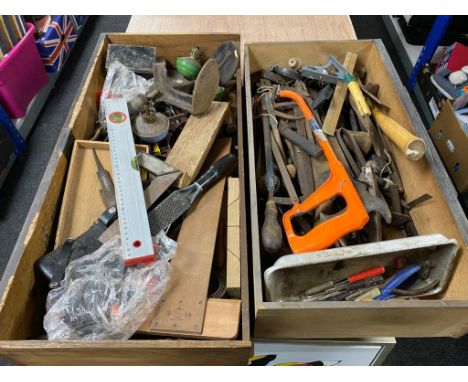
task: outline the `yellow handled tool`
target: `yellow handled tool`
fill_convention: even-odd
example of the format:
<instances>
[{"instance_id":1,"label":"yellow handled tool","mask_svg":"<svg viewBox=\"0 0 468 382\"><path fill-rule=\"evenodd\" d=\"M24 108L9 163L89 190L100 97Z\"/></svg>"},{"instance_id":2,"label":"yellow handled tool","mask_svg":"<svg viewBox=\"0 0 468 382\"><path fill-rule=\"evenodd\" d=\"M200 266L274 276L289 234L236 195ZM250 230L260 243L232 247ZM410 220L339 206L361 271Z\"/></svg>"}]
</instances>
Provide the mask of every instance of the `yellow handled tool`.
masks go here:
<instances>
[{"instance_id":1,"label":"yellow handled tool","mask_svg":"<svg viewBox=\"0 0 468 382\"><path fill-rule=\"evenodd\" d=\"M369 116L371 115L371 111L369 107L357 81L355 77L351 72L347 72L344 77L344 81L346 82L349 91L354 100L359 112L362 117Z\"/></svg>"},{"instance_id":2,"label":"yellow handled tool","mask_svg":"<svg viewBox=\"0 0 468 382\"><path fill-rule=\"evenodd\" d=\"M334 56L329 56L329 60L328 63L322 66L306 66L302 68L301 73L302 77L314 79L323 82L336 84L337 82L342 81L346 83L349 91L357 106L359 113L362 117L370 116L371 112L369 107L354 75L346 69L342 63ZM334 66L334 70L330 68Z\"/></svg>"},{"instance_id":3,"label":"yellow handled tool","mask_svg":"<svg viewBox=\"0 0 468 382\"><path fill-rule=\"evenodd\" d=\"M404 154L407 159L415 161L419 160L424 156L426 148L425 142L420 138L411 133L396 121L376 108L374 106L372 110L372 115L380 128L385 134Z\"/></svg>"}]
</instances>

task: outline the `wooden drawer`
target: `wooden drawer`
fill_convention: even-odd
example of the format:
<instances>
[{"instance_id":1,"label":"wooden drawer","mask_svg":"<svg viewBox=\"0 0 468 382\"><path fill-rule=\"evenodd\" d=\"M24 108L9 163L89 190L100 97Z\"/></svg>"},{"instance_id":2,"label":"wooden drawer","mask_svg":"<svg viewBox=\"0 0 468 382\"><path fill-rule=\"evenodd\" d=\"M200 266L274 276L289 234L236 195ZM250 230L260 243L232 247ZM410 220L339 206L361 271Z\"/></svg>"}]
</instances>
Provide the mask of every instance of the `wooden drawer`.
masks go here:
<instances>
[{"instance_id":1,"label":"wooden drawer","mask_svg":"<svg viewBox=\"0 0 468 382\"><path fill-rule=\"evenodd\" d=\"M304 63L319 65L325 63L330 55L335 55L342 61L347 51L358 52L358 64L367 67L369 81L380 83L380 99L391 108L390 116L402 123L405 128L415 132L425 140L427 147L426 157L417 162L408 161L395 147L391 146L393 157L398 167L406 190L407 200L412 200L424 192L432 194L432 200L415 209L411 213L419 234L440 233L450 239L457 239L459 247L456 268L447 290L436 298L415 301L325 302L268 302L265 297L263 278L265 267L261 259L256 182L250 180L251 242L252 247L255 323L254 338L281 339L372 337L377 336L393 337L460 336L468 332L468 251L466 243L468 236L468 224L440 159L436 153L431 140L398 76L381 40L353 41L287 42L281 43L254 43L245 45L244 56L246 100L248 154L249 162L249 179L256 179L255 158L259 143L254 138L252 108L252 91L251 75L262 69L267 69L274 65L287 66L289 57L300 57Z\"/></svg>"},{"instance_id":2,"label":"wooden drawer","mask_svg":"<svg viewBox=\"0 0 468 382\"><path fill-rule=\"evenodd\" d=\"M0 284L2 298L0 304L0 355L16 363L36 365L99 365L211 365L246 365L252 352L249 329L248 274L246 243L243 146L242 127L242 110L241 71L237 77L237 112L238 128L237 145L239 161L238 172L240 181L241 225L240 235L241 259L241 295L242 299L241 326L237 339L232 341L160 339L117 341L68 341L52 342L37 339L41 333L45 302L34 289L34 262L52 248L57 228L57 216L60 210L67 172L75 139L89 139L93 132L97 110L96 94L102 87L105 76L105 62L108 43L156 46L158 56L165 56L173 65L177 56L185 55L194 46L198 46L209 56L220 43L229 40L240 41L240 35L215 34L102 34L91 59L79 93L76 98L49 162L33 203Z\"/></svg>"}]
</instances>

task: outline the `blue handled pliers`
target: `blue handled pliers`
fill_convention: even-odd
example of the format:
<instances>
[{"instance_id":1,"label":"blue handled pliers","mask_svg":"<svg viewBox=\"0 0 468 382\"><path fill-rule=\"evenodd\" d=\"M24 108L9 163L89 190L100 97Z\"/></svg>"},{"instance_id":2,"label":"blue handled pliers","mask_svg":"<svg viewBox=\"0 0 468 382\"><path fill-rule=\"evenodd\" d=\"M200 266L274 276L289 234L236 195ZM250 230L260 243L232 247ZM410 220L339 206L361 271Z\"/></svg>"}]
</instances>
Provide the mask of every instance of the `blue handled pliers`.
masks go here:
<instances>
[{"instance_id":1,"label":"blue handled pliers","mask_svg":"<svg viewBox=\"0 0 468 382\"><path fill-rule=\"evenodd\" d=\"M413 264L404 268L398 272L387 282L381 290L381 294L373 299L376 300L386 300L395 297L392 293L393 289L396 289L413 275L421 270L421 265L417 264Z\"/></svg>"}]
</instances>

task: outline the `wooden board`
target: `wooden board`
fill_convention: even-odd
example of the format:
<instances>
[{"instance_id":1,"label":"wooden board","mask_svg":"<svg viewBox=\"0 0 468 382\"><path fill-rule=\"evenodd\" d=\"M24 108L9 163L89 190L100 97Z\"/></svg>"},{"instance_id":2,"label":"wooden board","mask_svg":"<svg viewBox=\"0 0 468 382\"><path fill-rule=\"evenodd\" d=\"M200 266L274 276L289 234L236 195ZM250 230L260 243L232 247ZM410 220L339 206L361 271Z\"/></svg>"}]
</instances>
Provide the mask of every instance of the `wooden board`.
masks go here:
<instances>
[{"instance_id":1,"label":"wooden board","mask_svg":"<svg viewBox=\"0 0 468 382\"><path fill-rule=\"evenodd\" d=\"M45 182L41 182L32 206L27 219L19 238L23 256L19 259L12 255L3 275L10 275L8 279L2 278L2 283L7 282L0 304L0 340L26 338L32 329L37 330L42 326L42 309L38 310L34 305L38 297L31 293L35 282L34 271L34 264L37 259L44 254L47 249L51 233L52 226L60 197L68 163L67 157L61 152L54 152L44 175ZM69 136L62 133L57 144L62 144ZM17 269L13 276L11 269Z\"/></svg>"},{"instance_id":2,"label":"wooden board","mask_svg":"<svg viewBox=\"0 0 468 382\"><path fill-rule=\"evenodd\" d=\"M356 35L349 16L265 16L258 15L254 16L133 16L127 28L127 33L140 33L187 32L191 33L202 32L240 33L244 42L265 41L332 40L356 39Z\"/></svg>"},{"instance_id":3,"label":"wooden board","mask_svg":"<svg viewBox=\"0 0 468 382\"><path fill-rule=\"evenodd\" d=\"M312 304L308 303L266 303L257 311L254 335L258 338L280 339L341 338L372 337L384 336L405 337L437 337L460 336L468 331L468 311L466 307L462 312L459 306L449 304L436 306L429 301L387 301L386 306L377 306L379 302L356 302L352 304L341 302L316 303Z\"/></svg>"},{"instance_id":4,"label":"wooden board","mask_svg":"<svg viewBox=\"0 0 468 382\"><path fill-rule=\"evenodd\" d=\"M334 135L337 127L338 120L341 114L342 108L347 94L348 88L346 82L340 82L336 85L335 90L322 127L323 132L329 135ZM356 63L358 55L352 52L347 52L345 58L343 65L349 73L353 73Z\"/></svg>"},{"instance_id":5,"label":"wooden board","mask_svg":"<svg viewBox=\"0 0 468 382\"><path fill-rule=\"evenodd\" d=\"M60 215L55 243L56 247L60 245L69 238L75 238L87 230L106 208L102 200L99 192L100 184L96 174L96 166L92 151L94 148L104 168L112 175L112 171L109 147L109 143L76 140L74 146L69 169ZM136 151L148 152L148 146L144 145L136 145Z\"/></svg>"},{"instance_id":6,"label":"wooden board","mask_svg":"<svg viewBox=\"0 0 468 382\"><path fill-rule=\"evenodd\" d=\"M239 178L228 178L228 196L227 201L228 205L227 218L227 245L226 268L226 291L229 296L239 298L240 296L240 211L240 199Z\"/></svg>"},{"instance_id":7,"label":"wooden board","mask_svg":"<svg viewBox=\"0 0 468 382\"><path fill-rule=\"evenodd\" d=\"M239 329L241 302L240 300L226 299L219 299L209 298L207 302L205 315L203 329L201 334L191 334L189 335L179 334L179 337L197 339L234 339L237 337ZM141 333L154 334L151 326L152 322L151 320L147 321L137 331ZM164 333L158 332L158 335Z\"/></svg>"},{"instance_id":8,"label":"wooden board","mask_svg":"<svg viewBox=\"0 0 468 382\"><path fill-rule=\"evenodd\" d=\"M205 365L246 366L252 353L250 341L216 341L210 340L206 341L194 340L135 340L119 341L115 340L101 341L47 341L23 340L21 341L0 341L0 353L8 359L21 365L78 365L97 366L110 365L114 366L131 365L156 365L160 366Z\"/></svg>"},{"instance_id":9,"label":"wooden board","mask_svg":"<svg viewBox=\"0 0 468 382\"><path fill-rule=\"evenodd\" d=\"M225 184L225 179L223 178L205 192L188 213L183 222L177 241L177 247L175 257L171 262L173 271L169 285L161 301L149 316L148 321L152 322L151 326L155 332L179 334L193 333L198 334L202 333L210 277L218 224ZM223 139L215 142L212 150L207 160L208 165L230 152L231 139Z\"/></svg>"},{"instance_id":10,"label":"wooden board","mask_svg":"<svg viewBox=\"0 0 468 382\"><path fill-rule=\"evenodd\" d=\"M177 187L186 187L194 181L198 174L210 150L222 124L226 117L229 109L229 104L224 102L214 102L209 112L205 114L195 116L191 115L166 160L166 162L180 170L182 174L177 183Z\"/></svg>"}]
</instances>

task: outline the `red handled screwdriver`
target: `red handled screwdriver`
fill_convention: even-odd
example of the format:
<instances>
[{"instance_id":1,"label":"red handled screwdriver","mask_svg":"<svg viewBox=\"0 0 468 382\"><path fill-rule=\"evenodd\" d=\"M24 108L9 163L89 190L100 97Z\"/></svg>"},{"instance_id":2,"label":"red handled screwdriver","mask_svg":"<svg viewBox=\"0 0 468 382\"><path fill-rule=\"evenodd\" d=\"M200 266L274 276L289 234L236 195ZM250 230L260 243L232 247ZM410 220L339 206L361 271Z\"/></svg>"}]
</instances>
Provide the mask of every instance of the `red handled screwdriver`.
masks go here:
<instances>
[{"instance_id":1,"label":"red handled screwdriver","mask_svg":"<svg viewBox=\"0 0 468 382\"><path fill-rule=\"evenodd\" d=\"M353 275L346 278L335 281L328 281L306 290L304 293L307 296L311 296L327 290L336 289L341 289L341 288L364 279L381 275L385 272L385 267L381 266L378 266Z\"/></svg>"}]
</instances>

